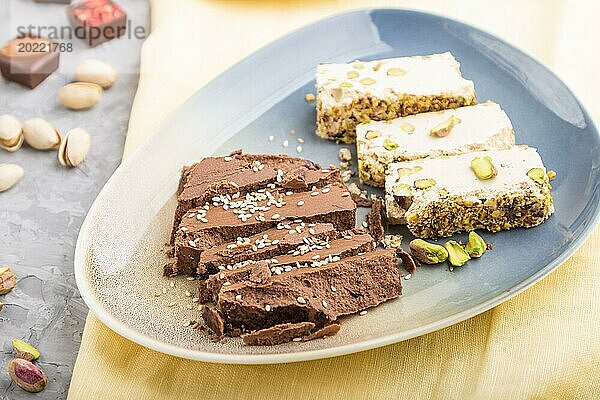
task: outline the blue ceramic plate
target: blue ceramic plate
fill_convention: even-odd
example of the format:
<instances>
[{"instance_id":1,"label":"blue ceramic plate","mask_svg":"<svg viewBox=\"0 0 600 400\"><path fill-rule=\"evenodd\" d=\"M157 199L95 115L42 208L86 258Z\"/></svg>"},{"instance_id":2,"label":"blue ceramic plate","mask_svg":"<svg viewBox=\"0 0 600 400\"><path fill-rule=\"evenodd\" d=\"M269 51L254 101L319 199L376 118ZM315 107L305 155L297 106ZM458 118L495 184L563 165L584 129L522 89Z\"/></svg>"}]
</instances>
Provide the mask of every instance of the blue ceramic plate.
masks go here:
<instances>
[{"instance_id":1,"label":"blue ceramic plate","mask_svg":"<svg viewBox=\"0 0 600 400\"><path fill-rule=\"evenodd\" d=\"M76 253L76 277L82 295L94 313L113 330L145 346L182 357L215 362L264 363L297 361L345 354L388 344L434 331L473 316L503 302L538 281L570 256L590 233L598 218L600 193L600 142L598 133L585 109L570 91L552 72L535 60L496 37L469 26L441 17L412 11L379 9L353 12L323 20L284 37L232 67L193 96L158 132L121 166L98 197L81 230ZM483 235L494 244L494 250L450 273L446 266L422 266L411 280L404 281L404 295L369 312L366 316L345 318L339 335L323 340L260 348L244 346L236 339L224 344L213 344L202 332L183 327L183 321L197 318L197 311L187 309L183 289L194 290L194 285L180 278L172 289L160 273L165 256L160 252L168 236L175 204L174 199L180 167L212 154L224 154L241 147L247 152L297 154L297 137L305 139L301 155L326 165L337 162L338 145L315 137L315 106L304 101L305 93L314 92L314 69L319 62L339 62L436 53L451 51L461 63L464 76L474 81L480 102L489 99L500 103L512 120L518 142L536 147L548 167L559 174L553 183L556 213L540 227ZM167 295L152 296L163 287L169 288ZM174 307L165 307L171 300L179 304Z\"/></svg>"}]
</instances>

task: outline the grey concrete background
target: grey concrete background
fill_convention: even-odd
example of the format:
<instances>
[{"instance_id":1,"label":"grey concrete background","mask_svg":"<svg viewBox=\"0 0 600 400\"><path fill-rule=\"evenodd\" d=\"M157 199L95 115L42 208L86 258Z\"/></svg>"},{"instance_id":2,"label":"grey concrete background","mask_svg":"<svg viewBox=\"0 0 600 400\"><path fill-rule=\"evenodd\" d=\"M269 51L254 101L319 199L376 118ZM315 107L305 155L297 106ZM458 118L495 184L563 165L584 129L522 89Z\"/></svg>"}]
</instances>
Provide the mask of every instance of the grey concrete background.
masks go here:
<instances>
[{"instance_id":1,"label":"grey concrete background","mask_svg":"<svg viewBox=\"0 0 600 400\"><path fill-rule=\"evenodd\" d=\"M25 176L14 188L0 194L0 265L10 266L18 278L17 288L0 299L5 305L0 314L0 400L39 399L66 399L88 309L76 289L72 260L78 230L94 198L120 162L132 102L137 88L141 39L124 37L91 49L77 38L61 40L74 45L72 53L62 53L59 70L35 89L31 90L0 78L0 114L12 114L22 121L34 117L41 117L52 123L62 134L75 127L85 128L92 135L92 145L86 161L76 169L67 169L58 164L56 151L45 152L33 150L25 145L16 154L0 150L0 163L17 163L25 169ZM57 91L72 79L75 65L87 58L98 58L111 64L119 74L118 83L104 93L102 101L93 110L76 112L65 109L56 101ZM64 5L35 3L31 0L1 0L0 5L0 45L15 36L18 25L53 26L68 26ZM36 395L26 393L12 383L7 373L7 366L13 355L11 338L21 338L35 345L42 353L39 363L49 377L49 383L45 391ZM149 34L149 6L147 0L116 0L128 14L133 27L142 26Z\"/></svg>"}]
</instances>

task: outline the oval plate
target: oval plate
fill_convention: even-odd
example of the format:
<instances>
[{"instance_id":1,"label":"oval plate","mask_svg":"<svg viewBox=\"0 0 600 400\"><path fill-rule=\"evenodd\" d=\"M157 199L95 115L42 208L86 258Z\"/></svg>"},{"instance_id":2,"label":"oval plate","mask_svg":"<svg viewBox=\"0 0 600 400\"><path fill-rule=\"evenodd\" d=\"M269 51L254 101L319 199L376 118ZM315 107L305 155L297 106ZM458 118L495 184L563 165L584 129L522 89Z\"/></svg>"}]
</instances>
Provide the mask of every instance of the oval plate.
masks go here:
<instances>
[{"instance_id":1,"label":"oval plate","mask_svg":"<svg viewBox=\"0 0 600 400\"><path fill-rule=\"evenodd\" d=\"M268 363L297 361L347 354L411 338L457 323L503 302L542 278L570 256L590 233L598 218L600 193L600 146L598 133L586 111L570 91L553 73L536 61L498 38L469 26L445 18L412 11L380 9L353 12L326 19L295 32L267 46L230 69L197 93L116 171L94 203L80 231L75 256L75 270L78 287L90 309L112 330L148 348L186 358L214 362L241 363ZM450 50L461 63L464 76L474 81L480 102L490 98L501 104L513 121L518 141L538 148L547 166L559 174L553 183L556 213L540 227L483 235L494 244L494 250L451 273L445 266L421 267L411 280L404 280L404 296L373 309L366 316L345 318L339 335L326 339L268 347L243 346L238 338L214 344L203 331L183 326L199 317L195 304L185 291L195 292L195 284L182 277L171 281L160 276L174 208L180 168L211 154L224 154L238 148L257 153L296 153L297 137L305 139L301 155L326 165L336 162L339 145L315 138L315 106L304 101L305 93L314 92L314 72L318 62L341 62L444 52ZM281 145L288 139L290 147Z\"/></svg>"}]
</instances>

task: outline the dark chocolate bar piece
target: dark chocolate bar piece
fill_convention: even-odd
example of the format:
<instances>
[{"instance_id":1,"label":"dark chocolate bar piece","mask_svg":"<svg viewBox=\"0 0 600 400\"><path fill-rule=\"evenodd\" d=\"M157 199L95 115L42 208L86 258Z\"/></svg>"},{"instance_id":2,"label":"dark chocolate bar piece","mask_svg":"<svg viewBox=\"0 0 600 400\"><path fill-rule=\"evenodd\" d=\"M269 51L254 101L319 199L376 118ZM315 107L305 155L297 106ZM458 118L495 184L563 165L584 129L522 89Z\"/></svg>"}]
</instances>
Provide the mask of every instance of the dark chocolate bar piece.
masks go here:
<instances>
[{"instance_id":1,"label":"dark chocolate bar piece","mask_svg":"<svg viewBox=\"0 0 600 400\"><path fill-rule=\"evenodd\" d=\"M45 38L25 36L13 39L6 43L0 50L0 71L5 78L33 89L37 86L57 69L59 65L60 53L57 43L51 41Z\"/></svg>"},{"instance_id":2,"label":"dark chocolate bar piece","mask_svg":"<svg viewBox=\"0 0 600 400\"><path fill-rule=\"evenodd\" d=\"M127 27L127 15L123 9L116 3L111 0L83 0L85 1L67 7L67 16L74 30L75 36L80 39L84 39L90 47L95 47L110 40L121 37L126 33Z\"/></svg>"}]
</instances>

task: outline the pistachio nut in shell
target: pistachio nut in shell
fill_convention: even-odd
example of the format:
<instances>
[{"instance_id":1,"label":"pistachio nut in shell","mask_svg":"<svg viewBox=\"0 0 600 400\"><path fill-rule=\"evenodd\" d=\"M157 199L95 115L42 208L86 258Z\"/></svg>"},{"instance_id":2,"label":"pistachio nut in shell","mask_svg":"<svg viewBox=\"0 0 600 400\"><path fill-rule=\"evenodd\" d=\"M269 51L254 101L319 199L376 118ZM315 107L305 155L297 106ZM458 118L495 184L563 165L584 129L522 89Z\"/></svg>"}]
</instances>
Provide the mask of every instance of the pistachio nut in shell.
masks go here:
<instances>
[{"instance_id":1,"label":"pistachio nut in shell","mask_svg":"<svg viewBox=\"0 0 600 400\"><path fill-rule=\"evenodd\" d=\"M7 267L0 267L0 295L8 294L16 285L16 275Z\"/></svg>"},{"instance_id":2,"label":"pistachio nut in shell","mask_svg":"<svg viewBox=\"0 0 600 400\"><path fill-rule=\"evenodd\" d=\"M0 115L0 148L12 152L17 151L22 145L24 141L22 131L22 125L18 119L11 115Z\"/></svg>"},{"instance_id":3,"label":"pistachio nut in shell","mask_svg":"<svg viewBox=\"0 0 600 400\"><path fill-rule=\"evenodd\" d=\"M475 232L471 231L468 236L468 240L465 249L471 258L479 258L484 254L487 249L487 245L483 238Z\"/></svg>"},{"instance_id":4,"label":"pistachio nut in shell","mask_svg":"<svg viewBox=\"0 0 600 400\"><path fill-rule=\"evenodd\" d=\"M448 256L448 252L443 246L432 243L427 242L421 239L414 239L409 243L409 247L413 256L422 263L427 264L435 264L443 262L447 260Z\"/></svg>"},{"instance_id":5,"label":"pistachio nut in shell","mask_svg":"<svg viewBox=\"0 0 600 400\"><path fill-rule=\"evenodd\" d=\"M97 104L101 100L103 91L102 87L98 84L85 82L75 82L66 85L62 88L60 90L58 94L59 101L67 108L75 110L81 110L90 108Z\"/></svg>"},{"instance_id":6,"label":"pistachio nut in shell","mask_svg":"<svg viewBox=\"0 0 600 400\"><path fill-rule=\"evenodd\" d=\"M16 338L12 340L13 347L17 355L17 358L26 359L24 360L32 361L38 359L41 355L39 351L35 347L24 341Z\"/></svg>"},{"instance_id":7,"label":"pistachio nut in shell","mask_svg":"<svg viewBox=\"0 0 600 400\"><path fill-rule=\"evenodd\" d=\"M40 118L33 118L23 122L23 134L26 143L32 147L39 150L48 150L57 148L60 145L61 137L58 131L48 122Z\"/></svg>"},{"instance_id":8,"label":"pistachio nut in shell","mask_svg":"<svg viewBox=\"0 0 600 400\"><path fill-rule=\"evenodd\" d=\"M75 128L67 133L62 142L58 152L58 159L61 165L68 167L75 167L85 160L90 147L91 141L90 135L84 130L80 128Z\"/></svg>"},{"instance_id":9,"label":"pistachio nut in shell","mask_svg":"<svg viewBox=\"0 0 600 400\"><path fill-rule=\"evenodd\" d=\"M33 393L41 392L47 386L47 377L43 370L31 362L27 360L19 358L11 360L8 367L9 374L11 378L19 387L28 392Z\"/></svg>"},{"instance_id":10,"label":"pistachio nut in shell","mask_svg":"<svg viewBox=\"0 0 600 400\"><path fill-rule=\"evenodd\" d=\"M99 85L105 89L109 88L114 84L117 79L117 74L113 67L103 61L95 59L88 59L80 63L75 70L76 81L92 83Z\"/></svg>"},{"instance_id":11,"label":"pistachio nut in shell","mask_svg":"<svg viewBox=\"0 0 600 400\"><path fill-rule=\"evenodd\" d=\"M492 160L488 155L483 157L475 157L471 162L471 169L479 179L483 180L487 180L497 176L497 170L493 164Z\"/></svg>"},{"instance_id":12,"label":"pistachio nut in shell","mask_svg":"<svg viewBox=\"0 0 600 400\"><path fill-rule=\"evenodd\" d=\"M23 177L24 171L21 167L15 164L0 164L0 192L6 191L12 187Z\"/></svg>"},{"instance_id":13,"label":"pistachio nut in shell","mask_svg":"<svg viewBox=\"0 0 600 400\"><path fill-rule=\"evenodd\" d=\"M451 240L445 244L445 248L448 253L448 261L452 266L459 267L465 264L470 258L469 254L466 251L458 242Z\"/></svg>"}]
</instances>

